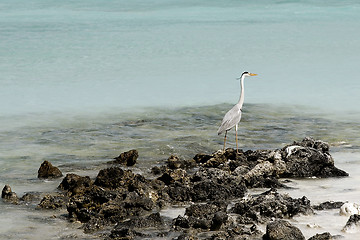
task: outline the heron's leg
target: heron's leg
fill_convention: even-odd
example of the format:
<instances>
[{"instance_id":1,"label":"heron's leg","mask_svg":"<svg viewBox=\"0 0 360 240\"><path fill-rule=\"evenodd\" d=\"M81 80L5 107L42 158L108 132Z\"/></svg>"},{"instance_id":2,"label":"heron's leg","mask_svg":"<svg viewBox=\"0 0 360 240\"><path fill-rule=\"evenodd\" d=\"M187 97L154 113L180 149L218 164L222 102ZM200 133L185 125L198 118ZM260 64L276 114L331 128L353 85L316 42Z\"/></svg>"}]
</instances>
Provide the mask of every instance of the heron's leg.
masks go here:
<instances>
[{"instance_id":1,"label":"heron's leg","mask_svg":"<svg viewBox=\"0 0 360 240\"><path fill-rule=\"evenodd\" d=\"M223 151L225 151L225 147L226 141L227 130L225 131L224 144Z\"/></svg>"},{"instance_id":2,"label":"heron's leg","mask_svg":"<svg viewBox=\"0 0 360 240\"><path fill-rule=\"evenodd\" d=\"M238 127L236 124L235 129L236 135L235 133L236 139L236 150L237 154L239 154L238 149L238 138L237 133Z\"/></svg>"}]
</instances>

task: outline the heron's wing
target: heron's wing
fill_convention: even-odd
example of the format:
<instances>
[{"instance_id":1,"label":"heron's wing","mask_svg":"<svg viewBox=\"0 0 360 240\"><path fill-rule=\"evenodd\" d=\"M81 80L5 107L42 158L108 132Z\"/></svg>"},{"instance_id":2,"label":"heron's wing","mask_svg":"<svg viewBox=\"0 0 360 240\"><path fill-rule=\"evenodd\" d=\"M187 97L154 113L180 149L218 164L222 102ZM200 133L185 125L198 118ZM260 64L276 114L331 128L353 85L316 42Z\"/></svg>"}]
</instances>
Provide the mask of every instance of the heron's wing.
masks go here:
<instances>
[{"instance_id":1,"label":"heron's wing","mask_svg":"<svg viewBox=\"0 0 360 240\"><path fill-rule=\"evenodd\" d=\"M219 135L225 131L229 130L233 127L240 122L241 116L241 109L236 106L238 105L236 105L226 113L222 121L221 125L218 130L218 135Z\"/></svg>"}]
</instances>

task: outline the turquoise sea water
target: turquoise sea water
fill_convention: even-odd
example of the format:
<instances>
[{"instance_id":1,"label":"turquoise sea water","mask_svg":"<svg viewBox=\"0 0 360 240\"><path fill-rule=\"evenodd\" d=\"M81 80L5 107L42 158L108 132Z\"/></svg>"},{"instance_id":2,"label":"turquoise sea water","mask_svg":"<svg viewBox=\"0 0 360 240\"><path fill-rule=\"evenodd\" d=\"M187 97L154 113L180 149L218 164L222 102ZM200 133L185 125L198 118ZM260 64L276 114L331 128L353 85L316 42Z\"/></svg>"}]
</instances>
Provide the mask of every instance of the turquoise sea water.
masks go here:
<instances>
[{"instance_id":1,"label":"turquoise sea water","mask_svg":"<svg viewBox=\"0 0 360 240\"><path fill-rule=\"evenodd\" d=\"M238 100L240 89L239 82L235 80L243 71L255 72L259 76L245 79L245 100L243 116L239 131L240 147L244 149L278 148L309 135L329 142L336 165L350 173L350 177L345 180L298 181L293 184L302 187L289 193L294 196L305 195L314 203L329 200L358 201L360 178L360 129L358 123L360 119L360 70L358 66L360 61L360 3L353 1L167 1L48 1L2 0L0 7L0 186L8 184L21 196L27 191L52 192L60 182L37 180L37 171L42 161L49 160L65 173L73 172L94 177L99 169L106 167L105 163L122 152L134 148L140 151L139 164L135 170L147 174L149 168L155 164L160 164L172 154L189 159L199 152L211 153L221 148L223 139L215 134L224 114ZM53 219L51 214L33 211L33 206L26 207L10 206L1 202L0 238L19 239L36 239L46 232L46 239L55 239L72 235L85 238L80 231L62 219ZM338 233L340 227L336 225L324 226L323 230ZM229 146L234 147L234 135L229 135ZM299 226L306 226L308 219L299 219ZM303 231L308 235L313 232L304 227ZM321 221L330 217L319 214Z\"/></svg>"}]
</instances>

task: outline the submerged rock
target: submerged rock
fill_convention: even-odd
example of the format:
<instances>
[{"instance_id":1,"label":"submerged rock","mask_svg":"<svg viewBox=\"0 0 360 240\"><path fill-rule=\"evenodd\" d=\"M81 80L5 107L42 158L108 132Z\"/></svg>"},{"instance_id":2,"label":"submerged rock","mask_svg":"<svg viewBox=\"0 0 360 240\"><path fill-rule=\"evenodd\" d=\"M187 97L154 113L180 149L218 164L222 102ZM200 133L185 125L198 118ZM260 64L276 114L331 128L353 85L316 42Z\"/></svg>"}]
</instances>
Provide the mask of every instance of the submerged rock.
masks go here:
<instances>
[{"instance_id":1,"label":"submerged rock","mask_svg":"<svg viewBox=\"0 0 360 240\"><path fill-rule=\"evenodd\" d=\"M41 165L38 171L38 178L58 178L63 176L62 172L56 167L52 165L49 161L44 161Z\"/></svg>"},{"instance_id":2,"label":"submerged rock","mask_svg":"<svg viewBox=\"0 0 360 240\"><path fill-rule=\"evenodd\" d=\"M2 191L2 196L1 194L2 199L3 199L7 202L14 204L18 204L19 202L19 198L18 198L16 193L11 191L13 190L11 188L9 185L5 185Z\"/></svg>"},{"instance_id":3,"label":"submerged rock","mask_svg":"<svg viewBox=\"0 0 360 240\"><path fill-rule=\"evenodd\" d=\"M266 234L263 237L264 240L296 240L304 240L305 238L301 231L296 227L292 225L288 222L283 220L277 220L267 224L266 230Z\"/></svg>"},{"instance_id":4,"label":"submerged rock","mask_svg":"<svg viewBox=\"0 0 360 240\"><path fill-rule=\"evenodd\" d=\"M26 204L37 202L39 202L41 199L41 193L37 192L27 192L29 193L25 193L20 199L20 201Z\"/></svg>"}]
</instances>

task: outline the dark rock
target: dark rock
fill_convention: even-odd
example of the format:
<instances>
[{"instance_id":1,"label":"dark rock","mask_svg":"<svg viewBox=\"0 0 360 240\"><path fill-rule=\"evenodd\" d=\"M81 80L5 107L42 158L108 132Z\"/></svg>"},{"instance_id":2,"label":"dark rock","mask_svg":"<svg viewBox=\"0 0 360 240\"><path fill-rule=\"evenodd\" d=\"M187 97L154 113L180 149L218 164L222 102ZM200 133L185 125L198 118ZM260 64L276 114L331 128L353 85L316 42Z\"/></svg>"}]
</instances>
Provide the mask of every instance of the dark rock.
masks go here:
<instances>
[{"instance_id":1,"label":"dark rock","mask_svg":"<svg viewBox=\"0 0 360 240\"><path fill-rule=\"evenodd\" d=\"M311 138L306 138L301 142L295 142L291 145L285 146L282 150L282 156L286 164L286 171L278 176L283 177L310 177L314 176L319 177L333 177L348 176L348 173L335 167L334 165L334 161L329 153L329 145L323 141L315 140Z\"/></svg>"},{"instance_id":2,"label":"dark rock","mask_svg":"<svg viewBox=\"0 0 360 240\"><path fill-rule=\"evenodd\" d=\"M198 240L199 238L190 233L184 233L180 234L177 238L172 239L175 240Z\"/></svg>"},{"instance_id":3,"label":"dark rock","mask_svg":"<svg viewBox=\"0 0 360 240\"><path fill-rule=\"evenodd\" d=\"M164 223L159 213L153 213L146 217L136 217L124 222L119 222L111 232L109 239L132 239L136 237L143 237L141 238L147 237L151 240L152 236L148 234L145 234L140 231L144 229L145 228L154 228L158 229L163 227Z\"/></svg>"},{"instance_id":4,"label":"dark rock","mask_svg":"<svg viewBox=\"0 0 360 240\"><path fill-rule=\"evenodd\" d=\"M196 166L196 161L194 159L188 160L182 160L177 156L171 155L167 160L167 164L168 168L172 169L176 169L180 168L184 169L191 168Z\"/></svg>"},{"instance_id":5,"label":"dark rock","mask_svg":"<svg viewBox=\"0 0 360 240\"><path fill-rule=\"evenodd\" d=\"M263 233L258 229L256 225L237 225L239 224L232 226L231 225L225 228L227 229L217 231L210 237L206 239L210 239L219 240L226 239L244 239L242 240L249 239L262 239Z\"/></svg>"},{"instance_id":6,"label":"dark rock","mask_svg":"<svg viewBox=\"0 0 360 240\"><path fill-rule=\"evenodd\" d=\"M37 201L38 203L41 199L40 193L36 192L37 193L27 193L23 195L20 199L20 201L27 203L35 202Z\"/></svg>"},{"instance_id":7,"label":"dark rock","mask_svg":"<svg viewBox=\"0 0 360 240\"><path fill-rule=\"evenodd\" d=\"M343 229L344 232L351 231L352 231L357 228L357 232L360 228L360 215L358 214L354 214L350 216L346 224Z\"/></svg>"},{"instance_id":8,"label":"dark rock","mask_svg":"<svg viewBox=\"0 0 360 240\"><path fill-rule=\"evenodd\" d=\"M54 195L56 196L50 195L45 195L44 197L39 204L38 207L44 209L57 209L62 207L66 205L65 204L64 196L60 195Z\"/></svg>"},{"instance_id":9,"label":"dark rock","mask_svg":"<svg viewBox=\"0 0 360 240\"><path fill-rule=\"evenodd\" d=\"M156 228L158 229L164 226L164 222L159 213L157 212L158 213L153 213L145 217L141 216L137 216L127 221L121 222L120 221L117 225L117 228L131 228L129 229L138 228Z\"/></svg>"},{"instance_id":10,"label":"dark rock","mask_svg":"<svg viewBox=\"0 0 360 240\"><path fill-rule=\"evenodd\" d=\"M201 153L198 154L196 154L194 158L192 159L194 159L196 163L205 163L210 159L213 157L210 155L205 154Z\"/></svg>"},{"instance_id":11,"label":"dark rock","mask_svg":"<svg viewBox=\"0 0 360 240\"><path fill-rule=\"evenodd\" d=\"M59 189L67 191L69 196L84 193L84 191L92 185L92 183L91 179L87 176L83 177L75 174L67 174L58 187Z\"/></svg>"},{"instance_id":12,"label":"dark rock","mask_svg":"<svg viewBox=\"0 0 360 240\"><path fill-rule=\"evenodd\" d=\"M228 216L226 212L222 212L220 211L215 213L212 219L210 230L215 231L219 230L223 224L225 224L228 219Z\"/></svg>"},{"instance_id":13,"label":"dark rock","mask_svg":"<svg viewBox=\"0 0 360 240\"><path fill-rule=\"evenodd\" d=\"M95 180L95 185L102 187L109 188L113 189L121 187L129 187L129 184L130 186L132 181L135 177L135 175L129 170L124 170L118 167L110 167L112 168L108 168L100 170Z\"/></svg>"},{"instance_id":14,"label":"dark rock","mask_svg":"<svg viewBox=\"0 0 360 240\"><path fill-rule=\"evenodd\" d=\"M167 185L169 185L175 182L183 183L185 184L189 182L190 180L189 176L188 176L186 171L182 169L168 169L163 173L164 174L157 179L163 182Z\"/></svg>"},{"instance_id":15,"label":"dark rock","mask_svg":"<svg viewBox=\"0 0 360 240\"><path fill-rule=\"evenodd\" d=\"M317 210L334 209L338 209L345 203L343 202L339 202L328 201L324 202L318 205L314 205L313 208L313 209Z\"/></svg>"},{"instance_id":16,"label":"dark rock","mask_svg":"<svg viewBox=\"0 0 360 240\"><path fill-rule=\"evenodd\" d=\"M268 221L273 218L290 218L299 213L306 214L312 214L313 210L311 209L310 202L305 196L298 199L294 199L284 194L279 194L276 189L272 189L264 193L263 193L257 197L251 198L247 200L241 200L240 202L236 203L232 210L235 213L239 214L238 221L243 224L250 224L256 222L264 223Z\"/></svg>"},{"instance_id":17,"label":"dark rock","mask_svg":"<svg viewBox=\"0 0 360 240\"><path fill-rule=\"evenodd\" d=\"M109 189L105 189L97 186L93 186L83 193L71 196L67 205L67 210L69 214L69 218L73 220L77 220L83 223L89 222L93 218L103 218L103 216L100 216L99 213L102 209L104 209L106 205L117 197L117 193ZM123 198L120 199L123 200Z\"/></svg>"},{"instance_id":18,"label":"dark rock","mask_svg":"<svg viewBox=\"0 0 360 240\"><path fill-rule=\"evenodd\" d=\"M179 215L178 217L173 220L173 224L174 226L178 226L182 228L189 228L191 227L190 222L187 217L184 217Z\"/></svg>"},{"instance_id":19,"label":"dark rock","mask_svg":"<svg viewBox=\"0 0 360 240\"><path fill-rule=\"evenodd\" d=\"M161 174L162 173L162 169L160 167L156 166L152 168L151 169L152 174L157 175Z\"/></svg>"},{"instance_id":20,"label":"dark rock","mask_svg":"<svg viewBox=\"0 0 360 240\"><path fill-rule=\"evenodd\" d=\"M173 226L183 228L191 228L208 230L210 229L214 230L218 230L227 220L228 216L226 212L226 208L227 204L220 202L210 202L212 203L200 204L196 204L192 205L186 209L184 217L180 216L174 220Z\"/></svg>"},{"instance_id":21,"label":"dark rock","mask_svg":"<svg viewBox=\"0 0 360 240\"><path fill-rule=\"evenodd\" d=\"M130 218L130 219L145 215L154 209L156 200L160 197L163 186L156 180L151 181L138 174L134 174L129 170L123 170L117 167L112 167L100 171L93 184L88 177L80 177L76 175L68 175L59 186L60 188L71 192L69 201L67 208L69 214L69 218L73 220L77 220L85 224L83 228L85 232L93 232L116 223L120 223ZM80 191L73 191L77 188L83 189ZM158 189L160 192L158 195L154 188Z\"/></svg>"},{"instance_id":22,"label":"dark rock","mask_svg":"<svg viewBox=\"0 0 360 240\"><path fill-rule=\"evenodd\" d=\"M121 153L118 157L114 158L116 160L109 163L112 163L123 164L127 166L131 166L135 165L137 159L139 155L137 150L134 149L129 151Z\"/></svg>"},{"instance_id":23,"label":"dark rock","mask_svg":"<svg viewBox=\"0 0 360 240\"><path fill-rule=\"evenodd\" d=\"M98 174L94 180L74 174L67 174L59 186L66 200L70 220L83 222L83 231L90 233L101 230L101 234L105 234L105 239L136 239L145 238L152 239L162 237L184 239L259 239L264 235L264 239L274 239L285 235L284 239L305 239L300 231L285 221L276 221L270 224L269 221L290 218L298 214L312 214L313 210L310 205L310 201L305 197L294 199L286 194L279 194L274 187L287 187L278 181L280 177L325 176L335 176L336 170L334 163L329 153L329 145L323 142L307 138L301 142L276 150L236 151L230 148L210 154L197 154L192 160L183 160L176 156L170 156L162 166L151 168L154 175L150 179L119 167L112 167L100 170ZM192 204L185 209L185 214L174 219L162 218L158 212L160 208L173 204ZM138 154L135 149L120 155L114 162L128 165L135 164ZM249 198L243 198L248 188L253 187L271 187L271 190ZM328 202L313 207L318 209L336 207L337 203ZM56 202L53 195L45 199L49 208L56 207ZM258 229L257 224L268 224L266 235ZM234 207L228 211L228 203L233 199L237 199Z\"/></svg>"},{"instance_id":24,"label":"dark rock","mask_svg":"<svg viewBox=\"0 0 360 240\"><path fill-rule=\"evenodd\" d=\"M305 239L305 238L301 231L296 227L292 225L288 222L283 220L277 220L273 222L268 223L266 229L266 233L263 238L265 240L280 240L278 239L285 240L301 240Z\"/></svg>"},{"instance_id":25,"label":"dark rock","mask_svg":"<svg viewBox=\"0 0 360 240\"><path fill-rule=\"evenodd\" d=\"M52 165L49 161L44 161L41 165L38 171L38 178L58 178L63 176L62 172L56 167Z\"/></svg>"},{"instance_id":26,"label":"dark rock","mask_svg":"<svg viewBox=\"0 0 360 240\"><path fill-rule=\"evenodd\" d=\"M220 169L214 168L200 168L192 177L191 181L193 182L192 201L217 200L226 200L232 198L239 198L244 196L246 191L246 187L244 181L242 177L235 176L230 174L229 171L225 171Z\"/></svg>"},{"instance_id":27,"label":"dark rock","mask_svg":"<svg viewBox=\"0 0 360 240\"><path fill-rule=\"evenodd\" d=\"M9 185L5 185L2 191L2 196L1 194L2 199L3 199L7 202L14 204L18 204L19 202L19 200L16 193L14 192L12 192L11 187Z\"/></svg>"},{"instance_id":28,"label":"dark rock","mask_svg":"<svg viewBox=\"0 0 360 240\"><path fill-rule=\"evenodd\" d=\"M192 189L187 185L183 184L179 182L175 182L166 187L165 190L168 195L173 201L179 202L184 202L191 201L192 193Z\"/></svg>"},{"instance_id":29,"label":"dark rock","mask_svg":"<svg viewBox=\"0 0 360 240\"><path fill-rule=\"evenodd\" d=\"M141 234L131 229L127 228L116 228L112 230L110 235L109 238L109 239L124 240L131 240L140 235L142 235Z\"/></svg>"},{"instance_id":30,"label":"dark rock","mask_svg":"<svg viewBox=\"0 0 360 240\"><path fill-rule=\"evenodd\" d=\"M167 164L170 169L174 169L183 168L185 167L185 164L180 160L178 156L171 155L167 160Z\"/></svg>"},{"instance_id":31,"label":"dark rock","mask_svg":"<svg viewBox=\"0 0 360 240\"><path fill-rule=\"evenodd\" d=\"M328 232L324 232L326 233L318 234L317 234L309 238L308 240L330 240L334 239L332 235Z\"/></svg>"}]
</instances>

